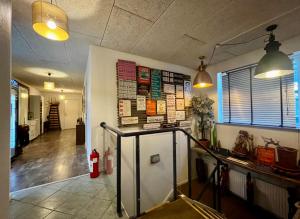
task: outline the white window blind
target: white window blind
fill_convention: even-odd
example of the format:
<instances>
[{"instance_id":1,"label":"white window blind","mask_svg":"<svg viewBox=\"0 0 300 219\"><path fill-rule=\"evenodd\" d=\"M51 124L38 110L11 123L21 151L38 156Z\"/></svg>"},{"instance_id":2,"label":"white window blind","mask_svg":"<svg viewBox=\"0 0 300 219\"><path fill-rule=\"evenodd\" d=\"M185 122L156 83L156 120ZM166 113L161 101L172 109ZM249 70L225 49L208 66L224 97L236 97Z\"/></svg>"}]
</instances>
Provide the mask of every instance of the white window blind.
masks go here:
<instances>
[{"instance_id":1,"label":"white window blind","mask_svg":"<svg viewBox=\"0 0 300 219\"><path fill-rule=\"evenodd\" d=\"M230 122L229 114L229 85L228 74L224 73L222 75L222 85L223 101L223 122Z\"/></svg>"},{"instance_id":2,"label":"white window blind","mask_svg":"<svg viewBox=\"0 0 300 219\"><path fill-rule=\"evenodd\" d=\"M280 126L281 124L281 117L280 82L280 78L268 79L259 79L253 78L252 82L253 100L253 124L259 125L263 125Z\"/></svg>"},{"instance_id":3,"label":"white window blind","mask_svg":"<svg viewBox=\"0 0 300 219\"><path fill-rule=\"evenodd\" d=\"M296 109L294 85L294 74L288 75L281 78L267 79L255 79L254 77L255 67L249 66L250 67L245 67L232 71L222 73L222 88L223 110L223 122L246 124L275 126L296 127Z\"/></svg>"},{"instance_id":4,"label":"white window blind","mask_svg":"<svg viewBox=\"0 0 300 219\"><path fill-rule=\"evenodd\" d=\"M250 69L244 69L246 70L242 70L234 72L229 74L230 86L230 103L231 111L230 109L231 114L230 118L232 123L239 123L250 124L251 122L251 99L250 82L250 78L251 74Z\"/></svg>"}]
</instances>

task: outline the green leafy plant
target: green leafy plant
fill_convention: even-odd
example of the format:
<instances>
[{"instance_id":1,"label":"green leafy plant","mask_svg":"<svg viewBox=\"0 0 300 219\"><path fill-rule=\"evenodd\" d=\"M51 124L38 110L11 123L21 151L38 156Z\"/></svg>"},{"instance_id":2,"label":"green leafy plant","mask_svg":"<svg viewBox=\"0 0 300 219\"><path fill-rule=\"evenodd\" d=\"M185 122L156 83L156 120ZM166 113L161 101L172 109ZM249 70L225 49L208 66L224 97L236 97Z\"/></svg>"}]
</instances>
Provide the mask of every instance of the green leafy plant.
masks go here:
<instances>
[{"instance_id":1,"label":"green leafy plant","mask_svg":"<svg viewBox=\"0 0 300 219\"><path fill-rule=\"evenodd\" d=\"M214 117L212 105L214 104L214 101L212 99L208 98L208 96L204 94L200 94L200 96L194 96L192 99L192 111L197 120L198 130L199 131L200 131L202 135L202 139L206 139L206 131L210 128L210 124Z\"/></svg>"}]
</instances>

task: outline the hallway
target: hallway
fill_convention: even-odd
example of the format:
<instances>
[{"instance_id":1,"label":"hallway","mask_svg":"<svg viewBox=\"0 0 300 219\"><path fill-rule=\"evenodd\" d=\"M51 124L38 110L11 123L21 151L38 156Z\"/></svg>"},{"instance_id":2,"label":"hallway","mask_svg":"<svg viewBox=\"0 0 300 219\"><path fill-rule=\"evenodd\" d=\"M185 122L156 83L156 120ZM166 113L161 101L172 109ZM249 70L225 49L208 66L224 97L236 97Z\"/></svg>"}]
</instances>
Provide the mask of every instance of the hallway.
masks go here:
<instances>
[{"instance_id":1,"label":"hallway","mask_svg":"<svg viewBox=\"0 0 300 219\"><path fill-rule=\"evenodd\" d=\"M11 192L26 188L57 181L88 173L88 166L86 153L84 145L76 146L75 141L76 129L67 129L69 130L55 131L50 131L40 136L24 148L23 149L23 154L21 155L12 163L10 177L10 190Z\"/></svg>"}]
</instances>

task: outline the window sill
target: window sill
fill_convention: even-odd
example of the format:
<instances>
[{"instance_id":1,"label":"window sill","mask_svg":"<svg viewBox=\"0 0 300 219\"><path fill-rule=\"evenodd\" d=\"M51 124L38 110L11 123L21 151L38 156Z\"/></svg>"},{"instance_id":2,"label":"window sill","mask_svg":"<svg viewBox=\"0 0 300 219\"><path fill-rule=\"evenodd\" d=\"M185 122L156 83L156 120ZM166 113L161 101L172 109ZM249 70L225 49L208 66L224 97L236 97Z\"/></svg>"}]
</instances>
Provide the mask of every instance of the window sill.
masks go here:
<instances>
[{"instance_id":1,"label":"window sill","mask_svg":"<svg viewBox=\"0 0 300 219\"><path fill-rule=\"evenodd\" d=\"M300 130L299 128L287 127L272 126L262 125L252 125L248 124L234 123L215 123L218 125L231 126L235 126L246 127L253 128L268 129L279 130L286 131L299 132Z\"/></svg>"}]
</instances>

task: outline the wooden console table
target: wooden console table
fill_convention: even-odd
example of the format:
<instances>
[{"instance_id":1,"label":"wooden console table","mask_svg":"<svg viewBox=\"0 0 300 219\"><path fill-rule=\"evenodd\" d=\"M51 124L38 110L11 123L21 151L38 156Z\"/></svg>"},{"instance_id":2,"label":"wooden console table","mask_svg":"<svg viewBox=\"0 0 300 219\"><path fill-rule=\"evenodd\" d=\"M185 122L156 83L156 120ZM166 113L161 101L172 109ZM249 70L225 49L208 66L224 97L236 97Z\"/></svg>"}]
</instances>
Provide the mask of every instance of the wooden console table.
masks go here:
<instances>
[{"instance_id":1,"label":"wooden console table","mask_svg":"<svg viewBox=\"0 0 300 219\"><path fill-rule=\"evenodd\" d=\"M289 209L288 218L291 219L295 213L297 209L294 205L297 201L300 201L300 179L293 178L277 174L272 171L271 167L256 164L256 163L249 160L241 160L242 162L238 162L227 158L231 156L225 156L216 153L217 158L218 157L229 166L229 168L245 174L249 171L253 177L261 180L278 186L286 189L289 195L288 200ZM194 147L192 149L196 152L204 155L207 153L200 148ZM247 162L247 164L243 163L243 162Z\"/></svg>"}]
</instances>

